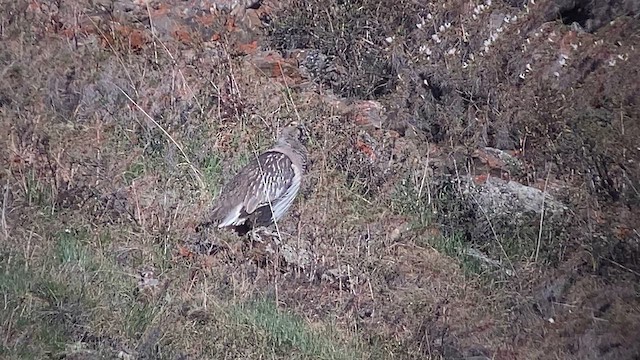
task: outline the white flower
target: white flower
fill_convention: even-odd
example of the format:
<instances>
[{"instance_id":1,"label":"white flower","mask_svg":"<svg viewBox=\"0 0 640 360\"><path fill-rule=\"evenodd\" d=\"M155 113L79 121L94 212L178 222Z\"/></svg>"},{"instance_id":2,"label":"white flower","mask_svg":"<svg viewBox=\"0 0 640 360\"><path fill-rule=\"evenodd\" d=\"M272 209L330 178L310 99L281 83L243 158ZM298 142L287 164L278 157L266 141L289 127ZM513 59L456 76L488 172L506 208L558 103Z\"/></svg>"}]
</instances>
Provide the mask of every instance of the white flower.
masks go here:
<instances>
[{"instance_id":1,"label":"white flower","mask_svg":"<svg viewBox=\"0 0 640 360\"><path fill-rule=\"evenodd\" d=\"M425 45L421 45L419 48L419 52L428 55L426 56L430 56L432 53L429 47Z\"/></svg>"}]
</instances>

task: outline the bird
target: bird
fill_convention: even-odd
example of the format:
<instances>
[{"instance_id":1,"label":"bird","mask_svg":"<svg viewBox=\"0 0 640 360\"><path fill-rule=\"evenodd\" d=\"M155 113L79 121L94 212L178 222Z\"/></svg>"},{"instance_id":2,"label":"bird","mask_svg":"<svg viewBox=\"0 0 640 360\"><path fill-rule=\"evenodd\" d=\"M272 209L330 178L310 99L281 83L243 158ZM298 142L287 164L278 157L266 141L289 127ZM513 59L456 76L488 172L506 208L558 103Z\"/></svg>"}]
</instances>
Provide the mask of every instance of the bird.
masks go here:
<instances>
[{"instance_id":1,"label":"bird","mask_svg":"<svg viewBox=\"0 0 640 360\"><path fill-rule=\"evenodd\" d=\"M255 157L234 176L223 188L219 196L215 199L211 210L206 216L205 222L198 227L215 225L220 229L233 229L239 235L244 235L257 228L265 228L279 221L287 213L300 189L307 166L308 152L304 144L306 129L303 125L297 122L292 122L283 128L273 146Z\"/></svg>"}]
</instances>

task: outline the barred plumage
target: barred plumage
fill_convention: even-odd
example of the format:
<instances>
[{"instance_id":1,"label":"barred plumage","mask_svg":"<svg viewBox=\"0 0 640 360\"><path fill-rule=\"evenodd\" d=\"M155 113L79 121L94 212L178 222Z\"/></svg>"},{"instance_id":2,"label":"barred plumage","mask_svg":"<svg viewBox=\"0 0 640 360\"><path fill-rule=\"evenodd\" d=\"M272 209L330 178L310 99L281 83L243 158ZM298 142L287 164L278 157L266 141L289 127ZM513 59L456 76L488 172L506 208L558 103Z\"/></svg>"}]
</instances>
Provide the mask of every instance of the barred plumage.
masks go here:
<instances>
[{"instance_id":1,"label":"barred plumage","mask_svg":"<svg viewBox=\"0 0 640 360\"><path fill-rule=\"evenodd\" d=\"M302 135L302 128L295 123L283 129L274 147L262 153L243 168L238 173L230 182L225 185L220 195L215 201L214 205L205 225L215 225L219 228L233 228L240 233L244 233L253 228L260 226L267 226L281 219L291 206L300 188L303 176L306 170L307 151L301 141Z\"/></svg>"}]
</instances>

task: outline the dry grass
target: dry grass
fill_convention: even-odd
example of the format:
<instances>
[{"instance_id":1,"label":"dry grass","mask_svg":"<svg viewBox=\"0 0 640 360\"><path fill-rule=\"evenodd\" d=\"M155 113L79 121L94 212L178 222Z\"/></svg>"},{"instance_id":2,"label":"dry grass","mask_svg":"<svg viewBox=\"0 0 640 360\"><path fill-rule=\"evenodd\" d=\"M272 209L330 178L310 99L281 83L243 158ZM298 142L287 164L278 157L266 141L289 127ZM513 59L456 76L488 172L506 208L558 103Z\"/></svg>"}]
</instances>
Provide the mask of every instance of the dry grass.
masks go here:
<instances>
[{"instance_id":1,"label":"dry grass","mask_svg":"<svg viewBox=\"0 0 640 360\"><path fill-rule=\"evenodd\" d=\"M448 110L466 95L468 108L488 118L495 107L473 83L471 95L454 91L431 66L426 88L396 83L397 74L407 75L407 66L397 63L400 47L388 53L384 36L369 45L357 32L350 34L359 44L343 56L341 67L356 59L355 75L330 86L346 94L378 98L389 103L404 103L425 122L404 125L403 131L363 130L318 94L294 88L281 79L269 78L245 59L228 55L232 44L193 38L187 45L167 35L152 6L112 18L82 0L58 7L51 3L3 2L0 48L0 129L2 171L0 277L3 310L0 314L0 356L4 358L142 358L165 359L218 358L356 359L365 358L456 358L485 355L497 358L542 357L546 354L566 355L570 350L538 346L538 335L550 331L565 335L531 310L537 293L555 293L566 268L585 268L584 262L548 270L550 285L541 292L530 288L540 285L540 265L566 259L546 217L536 216L515 230L493 219L479 241L469 221L480 214L464 196L457 171L444 181L431 169L461 154L460 148L441 150L457 133L460 144L481 143L488 123L465 123L461 113ZM193 228L224 182L259 151L270 145L280 127L292 120L301 120L310 130L311 167L294 208L278 226L282 238L275 250L223 233L196 233ZM579 278L591 292L555 298L553 306L576 306L568 323L583 332L590 311L616 326L595 328L603 338L623 329L637 330L637 325L615 318L634 301L631 291L618 291L609 313L604 298L596 310L590 300L599 289L608 289L606 282ZM373 2L364 2L365 14L392 27L379 29L378 36L394 34L416 47L424 39L416 36L414 20L395 29L396 18L384 19ZM323 51L333 40L353 13L338 14L338 6L313 18L299 18L308 25L328 15L334 28L314 46ZM509 277L469 250L472 245L518 270L516 277ZM415 90L416 95L444 96L423 106L396 100ZM452 82L466 77L460 69L452 71ZM513 342L513 334L525 334L530 341ZM135 16L152 18L146 28ZM423 18L432 7L415 12ZM377 158L361 149L369 145ZM418 4L401 2L406 9ZM343 6L353 11L352 1Z\"/></svg>"}]
</instances>

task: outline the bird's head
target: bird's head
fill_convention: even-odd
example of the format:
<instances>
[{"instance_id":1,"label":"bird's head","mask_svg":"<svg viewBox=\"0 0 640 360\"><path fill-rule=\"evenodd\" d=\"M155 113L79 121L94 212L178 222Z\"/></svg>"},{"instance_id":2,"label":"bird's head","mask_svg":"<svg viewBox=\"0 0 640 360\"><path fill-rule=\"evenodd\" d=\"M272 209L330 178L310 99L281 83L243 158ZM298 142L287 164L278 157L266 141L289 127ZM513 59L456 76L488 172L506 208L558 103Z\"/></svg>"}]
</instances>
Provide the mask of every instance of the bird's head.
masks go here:
<instances>
[{"instance_id":1,"label":"bird's head","mask_svg":"<svg viewBox=\"0 0 640 360\"><path fill-rule=\"evenodd\" d=\"M293 121L283 128L278 138L278 143L289 145L303 144L307 142L308 136L308 130L303 124Z\"/></svg>"},{"instance_id":2,"label":"bird's head","mask_svg":"<svg viewBox=\"0 0 640 360\"><path fill-rule=\"evenodd\" d=\"M305 165L307 161L308 153L307 149L305 145L307 143L309 131L305 126L297 122L291 122L281 131L277 142L277 146L290 149L300 157L300 161Z\"/></svg>"}]
</instances>

